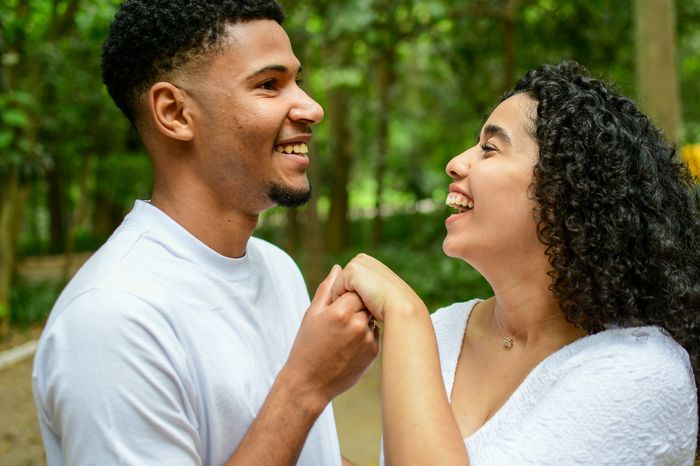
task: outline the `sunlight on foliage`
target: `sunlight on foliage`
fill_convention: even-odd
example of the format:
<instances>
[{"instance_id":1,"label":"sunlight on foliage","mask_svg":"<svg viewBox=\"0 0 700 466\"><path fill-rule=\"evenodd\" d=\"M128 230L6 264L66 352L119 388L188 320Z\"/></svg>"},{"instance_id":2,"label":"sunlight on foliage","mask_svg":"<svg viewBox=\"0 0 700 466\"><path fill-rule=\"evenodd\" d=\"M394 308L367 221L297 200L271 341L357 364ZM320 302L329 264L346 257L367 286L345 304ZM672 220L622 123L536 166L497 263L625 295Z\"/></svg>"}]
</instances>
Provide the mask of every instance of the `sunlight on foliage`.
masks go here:
<instances>
[{"instance_id":1,"label":"sunlight on foliage","mask_svg":"<svg viewBox=\"0 0 700 466\"><path fill-rule=\"evenodd\" d=\"M694 144L683 146L681 149L681 155L684 161L687 163L690 170L693 174L695 178L700 179L700 143L698 144Z\"/></svg>"}]
</instances>

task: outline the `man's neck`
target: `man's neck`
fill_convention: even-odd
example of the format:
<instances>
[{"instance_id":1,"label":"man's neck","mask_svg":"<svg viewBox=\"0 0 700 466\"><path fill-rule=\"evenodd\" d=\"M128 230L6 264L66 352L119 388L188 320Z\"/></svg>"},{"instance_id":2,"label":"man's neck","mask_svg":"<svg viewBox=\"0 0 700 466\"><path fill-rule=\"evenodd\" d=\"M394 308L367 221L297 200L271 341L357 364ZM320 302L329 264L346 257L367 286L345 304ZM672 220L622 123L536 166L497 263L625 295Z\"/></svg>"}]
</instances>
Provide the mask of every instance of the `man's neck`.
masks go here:
<instances>
[{"instance_id":1,"label":"man's neck","mask_svg":"<svg viewBox=\"0 0 700 466\"><path fill-rule=\"evenodd\" d=\"M214 203L207 203L193 202L185 196L178 196L177 201L155 190L152 196L151 203L162 211L191 234L213 250L226 257L237 258L244 257L247 243L257 225L258 215L243 212L239 210L218 208Z\"/></svg>"}]
</instances>

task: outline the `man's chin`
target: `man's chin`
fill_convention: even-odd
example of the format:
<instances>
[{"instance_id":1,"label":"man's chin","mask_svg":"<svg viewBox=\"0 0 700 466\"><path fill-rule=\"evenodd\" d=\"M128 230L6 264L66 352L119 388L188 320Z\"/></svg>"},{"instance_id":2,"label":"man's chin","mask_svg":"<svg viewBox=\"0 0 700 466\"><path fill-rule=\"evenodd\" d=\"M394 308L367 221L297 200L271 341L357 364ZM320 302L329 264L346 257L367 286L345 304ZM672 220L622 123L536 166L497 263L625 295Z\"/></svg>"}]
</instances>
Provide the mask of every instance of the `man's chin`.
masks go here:
<instances>
[{"instance_id":1,"label":"man's chin","mask_svg":"<svg viewBox=\"0 0 700 466\"><path fill-rule=\"evenodd\" d=\"M291 188L291 187L274 184L269 187L268 196L275 204L286 207L295 207L300 206L308 202L312 194L312 188L308 186L304 188Z\"/></svg>"}]
</instances>

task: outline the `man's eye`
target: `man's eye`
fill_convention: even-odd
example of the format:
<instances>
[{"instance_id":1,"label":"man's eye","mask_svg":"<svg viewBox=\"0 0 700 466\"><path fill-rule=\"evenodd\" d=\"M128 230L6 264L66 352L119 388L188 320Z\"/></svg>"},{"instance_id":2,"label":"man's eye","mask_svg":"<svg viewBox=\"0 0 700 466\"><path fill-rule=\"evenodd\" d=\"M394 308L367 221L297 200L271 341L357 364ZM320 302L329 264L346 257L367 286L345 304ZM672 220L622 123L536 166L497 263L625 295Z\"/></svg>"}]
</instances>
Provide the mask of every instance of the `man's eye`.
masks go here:
<instances>
[{"instance_id":1,"label":"man's eye","mask_svg":"<svg viewBox=\"0 0 700 466\"><path fill-rule=\"evenodd\" d=\"M271 91L276 89L276 81L273 79L264 82L259 86L262 88Z\"/></svg>"},{"instance_id":2,"label":"man's eye","mask_svg":"<svg viewBox=\"0 0 700 466\"><path fill-rule=\"evenodd\" d=\"M492 152L496 150L494 146L492 146L489 144L481 144L480 148L481 146L482 151L487 152Z\"/></svg>"},{"instance_id":3,"label":"man's eye","mask_svg":"<svg viewBox=\"0 0 700 466\"><path fill-rule=\"evenodd\" d=\"M304 82L304 80L300 78L298 78L294 81L296 81L297 86L302 87Z\"/></svg>"}]
</instances>

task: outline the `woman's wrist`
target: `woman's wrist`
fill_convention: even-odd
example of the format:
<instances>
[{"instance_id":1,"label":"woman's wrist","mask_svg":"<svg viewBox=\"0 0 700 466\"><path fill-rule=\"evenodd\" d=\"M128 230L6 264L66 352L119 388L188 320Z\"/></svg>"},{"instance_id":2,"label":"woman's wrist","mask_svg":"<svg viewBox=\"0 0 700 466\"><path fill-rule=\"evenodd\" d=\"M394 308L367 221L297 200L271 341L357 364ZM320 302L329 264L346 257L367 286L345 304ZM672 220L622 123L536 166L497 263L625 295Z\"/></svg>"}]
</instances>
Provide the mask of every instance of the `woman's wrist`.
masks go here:
<instances>
[{"instance_id":1,"label":"woman's wrist","mask_svg":"<svg viewBox=\"0 0 700 466\"><path fill-rule=\"evenodd\" d=\"M424 318L429 315L428 310L423 301L416 297L416 299L403 302L397 302L390 306L386 306L384 310L384 320L385 324L388 320L395 319L408 320Z\"/></svg>"}]
</instances>

